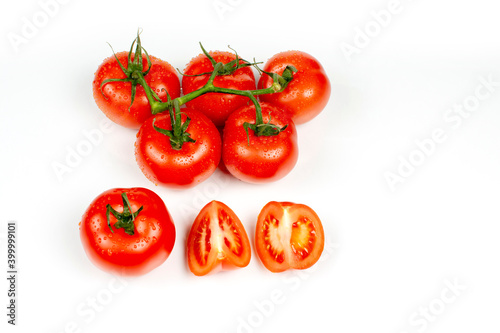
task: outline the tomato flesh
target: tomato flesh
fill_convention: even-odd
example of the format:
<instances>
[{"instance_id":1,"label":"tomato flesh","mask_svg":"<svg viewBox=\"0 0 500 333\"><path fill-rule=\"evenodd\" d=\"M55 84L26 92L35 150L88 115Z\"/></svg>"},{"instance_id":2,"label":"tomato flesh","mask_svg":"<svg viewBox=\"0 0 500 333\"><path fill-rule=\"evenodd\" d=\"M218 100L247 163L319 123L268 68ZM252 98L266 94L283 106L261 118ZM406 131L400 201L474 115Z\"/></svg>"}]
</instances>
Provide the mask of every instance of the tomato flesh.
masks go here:
<instances>
[{"instance_id":1,"label":"tomato flesh","mask_svg":"<svg viewBox=\"0 0 500 333\"><path fill-rule=\"evenodd\" d=\"M292 224L292 234L290 240L290 244L293 254L301 260L303 260L308 257L314 248L316 241L316 231L312 222L309 218L305 217L301 217L300 219Z\"/></svg>"},{"instance_id":2,"label":"tomato flesh","mask_svg":"<svg viewBox=\"0 0 500 333\"><path fill-rule=\"evenodd\" d=\"M256 246L259 257L266 268L273 272L280 272L290 268L299 269L303 269L311 267L319 258L323 250L324 244L324 234L322 225L320 220L316 213L309 207L305 205L286 202L270 202L264 207L259 215L256 230Z\"/></svg>"},{"instance_id":3,"label":"tomato flesh","mask_svg":"<svg viewBox=\"0 0 500 333\"><path fill-rule=\"evenodd\" d=\"M188 261L190 269L194 274L200 276L208 274L218 266L223 268L238 267L246 267L250 261L251 253L249 239L243 226L238 218L230 208L221 202L212 201L203 208L195 220L188 236Z\"/></svg>"}]
</instances>

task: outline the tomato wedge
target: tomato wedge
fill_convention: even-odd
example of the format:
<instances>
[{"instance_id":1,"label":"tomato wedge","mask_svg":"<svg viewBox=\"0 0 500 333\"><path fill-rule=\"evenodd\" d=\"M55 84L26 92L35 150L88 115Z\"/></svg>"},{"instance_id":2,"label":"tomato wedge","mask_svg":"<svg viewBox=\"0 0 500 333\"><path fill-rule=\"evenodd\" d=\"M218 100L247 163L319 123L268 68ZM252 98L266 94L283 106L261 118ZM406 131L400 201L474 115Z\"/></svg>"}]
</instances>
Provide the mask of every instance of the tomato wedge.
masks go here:
<instances>
[{"instance_id":1,"label":"tomato wedge","mask_svg":"<svg viewBox=\"0 0 500 333\"><path fill-rule=\"evenodd\" d=\"M246 232L241 222L234 212L223 202L213 201L204 206L196 218L192 226L187 240L188 262L191 272L198 276L206 275L217 267L225 269L230 268L247 266L251 257L251 252L250 243Z\"/></svg>"},{"instance_id":2,"label":"tomato wedge","mask_svg":"<svg viewBox=\"0 0 500 333\"><path fill-rule=\"evenodd\" d=\"M288 202L276 202L272 201L265 206L259 214L256 229L255 240L257 253L260 259L266 268L272 272L281 272L290 268L297 269L305 269L310 267L318 261L324 248L324 231L320 220L317 214L309 207L305 205Z\"/></svg>"}]
</instances>

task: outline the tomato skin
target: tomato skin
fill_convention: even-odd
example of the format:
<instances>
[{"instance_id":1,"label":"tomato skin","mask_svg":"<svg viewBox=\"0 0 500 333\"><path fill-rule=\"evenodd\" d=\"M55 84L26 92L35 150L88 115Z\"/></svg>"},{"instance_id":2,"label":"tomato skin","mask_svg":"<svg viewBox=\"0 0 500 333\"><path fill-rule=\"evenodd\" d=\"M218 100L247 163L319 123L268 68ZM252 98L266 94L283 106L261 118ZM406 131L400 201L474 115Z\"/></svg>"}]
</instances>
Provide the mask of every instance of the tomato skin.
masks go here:
<instances>
[{"instance_id":1,"label":"tomato skin","mask_svg":"<svg viewBox=\"0 0 500 333\"><path fill-rule=\"evenodd\" d=\"M104 192L94 199L84 214L80 226L80 238L88 258L99 268L110 273L128 276L136 276L145 274L162 264L169 257L175 242L175 227L169 212L160 197L150 190L143 188L115 188ZM134 236L125 233L123 228L113 228L113 234L107 224L106 207L107 203L119 212L123 212L123 203L121 195L124 191L127 195L134 213L143 205L143 209L134 220L135 228ZM111 213L110 220L112 227L116 221L116 219Z\"/></svg>"},{"instance_id":2,"label":"tomato skin","mask_svg":"<svg viewBox=\"0 0 500 333\"><path fill-rule=\"evenodd\" d=\"M137 135L135 146L135 154L138 165L149 180L156 184L161 183L174 188L188 188L196 185L207 179L216 169L221 157L221 140L218 130L209 119L200 112L189 108L181 109L183 123L189 117L191 121L187 129L191 136L196 142L185 142L179 151L172 148L169 137L156 131L152 125L155 119L155 126L164 129L171 130L170 114L162 113L152 117L143 123Z\"/></svg>"},{"instance_id":3,"label":"tomato skin","mask_svg":"<svg viewBox=\"0 0 500 333\"><path fill-rule=\"evenodd\" d=\"M246 232L241 222L234 212L224 203L216 201L212 201L202 208L191 227L187 242L187 255L189 267L192 273L198 276L202 276L214 271L218 267L226 269L246 267L250 261L251 255L251 249L249 240Z\"/></svg>"},{"instance_id":4,"label":"tomato skin","mask_svg":"<svg viewBox=\"0 0 500 333\"><path fill-rule=\"evenodd\" d=\"M216 126L223 126L226 120L232 112L249 102L247 97L229 94L213 93L207 93L187 103L186 105L202 112L209 117ZM230 75L216 76L213 83L217 87L242 90L256 90L256 84L255 78L250 67L245 67L239 69ZM183 74L192 75L208 72L212 72L214 68L210 60L204 54L200 54L191 60L185 69ZM182 88L185 95L202 87L207 83L210 75L204 75L200 76L182 76ZM213 57L216 62L228 63L235 59L235 55L229 52L215 51L208 53Z\"/></svg>"},{"instance_id":5,"label":"tomato skin","mask_svg":"<svg viewBox=\"0 0 500 333\"><path fill-rule=\"evenodd\" d=\"M114 56L105 59L95 72L93 84L93 96L98 106L110 120L122 126L130 128L139 128L145 120L151 116L151 107L142 86L138 84L134 101L129 111L131 99L131 83L127 82L109 82L100 88L103 81L107 79L120 79L127 78L119 66ZM167 96L163 88L169 93L172 99L176 98L180 96L180 82L176 71L173 66L166 62L157 58L150 56L152 64L150 71L144 78L153 91L155 91L162 101L167 102ZM128 52L119 52L116 55L124 67L127 68L127 62ZM148 68L146 56L143 54L143 61L144 71Z\"/></svg>"},{"instance_id":6,"label":"tomato skin","mask_svg":"<svg viewBox=\"0 0 500 333\"><path fill-rule=\"evenodd\" d=\"M259 214L256 227L255 238L256 251L261 261L266 268L272 272L282 272L289 269L305 269L310 267L318 261L324 248L324 233L321 221L317 214L311 208L306 205L287 202L278 202L272 201L265 205Z\"/></svg>"},{"instance_id":7,"label":"tomato skin","mask_svg":"<svg viewBox=\"0 0 500 333\"><path fill-rule=\"evenodd\" d=\"M276 181L287 175L294 167L298 159L297 133L294 123L282 110L268 103L260 103L261 105L264 124L270 121L280 127L289 126L277 136L255 136L253 130L249 129L250 144L248 144L247 135L243 127L244 122L256 123L255 105L243 107L233 113L227 120L223 135L223 150L222 155L225 166L232 175L241 180L251 183L264 183Z\"/></svg>"},{"instance_id":8,"label":"tomato skin","mask_svg":"<svg viewBox=\"0 0 500 333\"><path fill-rule=\"evenodd\" d=\"M289 113L296 124L301 124L309 121L318 115L326 106L330 97L331 91L331 85L324 69L317 59L304 52L296 51L286 51L275 55L267 61L264 67L264 71L282 74L287 65L294 65L298 71L293 74L293 79L283 91L279 93L260 95L260 100L274 104L281 107ZM268 74L263 74L260 78L258 84L259 89L268 88L273 84L272 78Z\"/></svg>"},{"instance_id":9,"label":"tomato skin","mask_svg":"<svg viewBox=\"0 0 500 333\"><path fill-rule=\"evenodd\" d=\"M218 167L219 171L220 169L223 173L227 174L230 174L227 168L224 163L222 158L221 157ZM221 142L222 142L223 136L223 132L224 128L222 127L217 127L218 130L221 138Z\"/></svg>"}]
</instances>

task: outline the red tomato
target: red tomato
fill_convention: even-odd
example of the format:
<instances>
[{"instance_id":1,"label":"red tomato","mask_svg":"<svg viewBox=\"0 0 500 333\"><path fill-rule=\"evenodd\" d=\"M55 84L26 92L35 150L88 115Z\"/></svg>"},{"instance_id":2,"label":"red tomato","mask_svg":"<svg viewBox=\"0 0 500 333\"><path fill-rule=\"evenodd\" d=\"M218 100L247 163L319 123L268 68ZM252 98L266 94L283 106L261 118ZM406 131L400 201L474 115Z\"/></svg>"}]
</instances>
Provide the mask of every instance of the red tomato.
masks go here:
<instances>
[{"instance_id":1,"label":"red tomato","mask_svg":"<svg viewBox=\"0 0 500 333\"><path fill-rule=\"evenodd\" d=\"M89 259L99 268L114 274L127 275L142 275L147 273L162 264L171 253L175 240L175 228L171 217L164 203L158 195L146 188L117 188L108 190L101 194L92 202L83 216L80 225L80 237L85 251ZM111 228L108 224L107 217L108 205L117 213L109 212ZM123 196L125 192L127 201Z\"/></svg>"},{"instance_id":2,"label":"red tomato","mask_svg":"<svg viewBox=\"0 0 500 333\"><path fill-rule=\"evenodd\" d=\"M201 276L207 274L217 267L225 268L244 267L248 265L251 257L251 251L249 239L244 228L236 214L227 206L223 202L213 201L205 206L200 212L196 218L191 228L187 242L188 262L190 270L197 276Z\"/></svg>"},{"instance_id":3,"label":"red tomato","mask_svg":"<svg viewBox=\"0 0 500 333\"><path fill-rule=\"evenodd\" d=\"M252 183L263 183L279 180L290 172L296 164L298 157L297 135L294 123L283 111L272 105L265 103L261 103L264 124L270 121L279 127L288 126L285 130L275 136L256 136L253 130L249 128L249 143L243 126L244 122L252 123L256 122L255 106L253 105L243 107L231 114L226 123L223 135L223 160L226 167L232 175L241 180Z\"/></svg>"},{"instance_id":4,"label":"red tomato","mask_svg":"<svg viewBox=\"0 0 500 333\"><path fill-rule=\"evenodd\" d=\"M219 170L226 174L229 174L229 172L223 161L223 159L221 158L218 166ZM222 142L223 134L223 127L217 127L218 130L221 138L221 142Z\"/></svg>"},{"instance_id":5,"label":"red tomato","mask_svg":"<svg viewBox=\"0 0 500 333\"><path fill-rule=\"evenodd\" d=\"M169 137L157 131L153 126L153 122L156 127L168 130L172 129L169 113L158 114L145 121L138 132L135 147L135 154L138 165L149 180L156 184L162 183L171 187L184 188L195 186L208 178L216 169L221 157L221 140L218 130L209 119L200 112L189 108L181 109L183 124L188 117L191 119L187 131L196 142L185 142L180 150L173 149Z\"/></svg>"},{"instance_id":6,"label":"red tomato","mask_svg":"<svg viewBox=\"0 0 500 333\"><path fill-rule=\"evenodd\" d=\"M132 105L130 108L131 98L131 82L111 82L107 83L101 87L103 81L109 79L124 79L126 77L113 55L105 59L96 71L93 83L93 92L94 98L98 106L110 120L120 125L131 128L139 128L145 120L151 116L151 108L142 86L137 84L136 88L136 94ZM166 102L167 100L165 89L169 93L172 99L176 98L180 96L180 83L175 69L168 63L152 56L150 56L152 64L150 71L144 78L153 91L159 96L162 101ZM127 69L127 62L128 52L121 52L116 54L122 65ZM148 68L146 56L144 54L143 59L144 71Z\"/></svg>"},{"instance_id":7,"label":"red tomato","mask_svg":"<svg viewBox=\"0 0 500 333\"><path fill-rule=\"evenodd\" d=\"M266 268L272 272L281 272L290 268L297 269L305 269L310 267L317 262L324 248L324 234L322 225L320 220L316 213L308 206L301 204L296 204L288 202L273 202L268 203L259 214L256 228L255 239L257 253L260 259Z\"/></svg>"},{"instance_id":8,"label":"red tomato","mask_svg":"<svg viewBox=\"0 0 500 333\"><path fill-rule=\"evenodd\" d=\"M298 51L287 51L275 55L264 65L264 71L282 74L287 65L293 65L298 71L293 75L293 79L284 90L283 92L270 94L261 95L260 100L274 104L281 107L289 113L296 124L302 124L312 119L322 111L328 102L331 92L331 86L328 78L322 66L317 59L306 53ZM268 88L273 84L272 78L266 74L262 74L258 84L259 89Z\"/></svg>"},{"instance_id":9,"label":"red tomato","mask_svg":"<svg viewBox=\"0 0 500 333\"><path fill-rule=\"evenodd\" d=\"M209 117L216 126L223 126L229 115L235 110L249 102L248 97L228 94L214 93L207 93L187 103L186 105L202 112ZM250 67L245 67L237 70L233 73L229 75L217 76L214 80L214 86L224 88L243 90L254 90L256 86L255 78ZM192 59L185 69L184 74L189 75L194 75L203 73L212 72L214 68L210 60L203 54L201 54ZM206 84L210 76L209 74L198 76L182 76L182 88L185 95L202 87ZM235 55L228 52L214 51L216 52L209 52L216 62L221 62L225 64L235 60Z\"/></svg>"}]
</instances>

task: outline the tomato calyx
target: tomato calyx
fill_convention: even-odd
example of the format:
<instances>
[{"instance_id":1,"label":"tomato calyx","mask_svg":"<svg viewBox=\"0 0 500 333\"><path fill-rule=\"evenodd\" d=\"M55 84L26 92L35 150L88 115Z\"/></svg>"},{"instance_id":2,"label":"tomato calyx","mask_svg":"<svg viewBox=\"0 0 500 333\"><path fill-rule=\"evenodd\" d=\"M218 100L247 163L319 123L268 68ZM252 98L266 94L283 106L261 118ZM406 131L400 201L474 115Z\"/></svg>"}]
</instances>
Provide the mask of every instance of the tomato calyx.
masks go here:
<instances>
[{"instance_id":1,"label":"tomato calyx","mask_svg":"<svg viewBox=\"0 0 500 333\"><path fill-rule=\"evenodd\" d=\"M277 136L289 126L285 125L281 127L271 123L271 114L269 114L269 121L265 124L263 120L261 108L258 102L255 104L256 110L256 123L250 123L246 122L242 125L246 133L248 145L250 145L250 138L249 129L252 129L254 131L254 135L259 136Z\"/></svg>"},{"instance_id":2,"label":"tomato calyx","mask_svg":"<svg viewBox=\"0 0 500 333\"><path fill-rule=\"evenodd\" d=\"M139 30L136 37L133 42L128 53L127 65L126 69L119 60L110 44L113 54L120 68L127 77L123 79L108 79L103 81L100 87L101 93L104 95L102 88L108 83L113 82L131 82L131 102L129 106L129 111L134 102L138 83L139 84L143 85L144 79L151 69L152 63L148 53L141 45L140 36L141 31ZM146 70L143 71L143 58L142 54L143 50L146 57L148 66ZM155 92L150 89L151 96L154 100L162 102L161 100ZM135 44L136 46L133 61L132 58L132 51Z\"/></svg>"},{"instance_id":3,"label":"tomato calyx","mask_svg":"<svg viewBox=\"0 0 500 333\"><path fill-rule=\"evenodd\" d=\"M197 141L191 138L191 134L186 131L190 123L191 119L187 117L186 121L182 122L181 116L182 114L179 107L179 104L176 100L174 103L175 111L170 109L170 115L172 130L163 129L156 126L155 124L156 118L153 121L153 127L156 131L169 137L171 146L175 150L180 150L185 142L190 142L195 143Z\"/></svg>"},{"instance_id":4,"label":"tomato calyx","mask_svg":"<svg viewBox=\"0 0 500 333\"><path fill-rule=\"evenodd\" d=\"M246 67L255 66L258 64L262 64L262 62L257 62L251 63L244 59L239 57L236 51L229 46L227 47L235 52L235 59L225 64L221 62L222 65L216 68L216 66L218 63L206 50L200 42L199 43L203 53L210 61L214 69L213 71L196 74L189 75L184 73L177 69L179 73L183 76L194 77L199 76L210 75L215 72L216 76L231 75L239 69ZM243 61L243 63L240 62Z\"/></svg>"},{"instance_id":5,"label":"tomato calyx","mask_svg":"<svg viewBox=\"0 0 500 333\"><path fill-rule=\"evenodd\" d=\"M115 229L123 228L125 233L130 235L134 235L135 231L134 230L135 227L134 222L135 219L142 210L143 206L140 207L137 211L132 213L132 208L126 193L124 191L121 195L123 203L123 212L121 213L117 211L109 204L106 205L106 212L107 222L108 226L112 233L114 233L110 220L110 213L118 220L114 225Z\"/></svg>"},{"instance_id":6,"label":"tomato calyx","mask_svg":"<svg viewBox=\"0 0 500 333\"><path fill-rule=\"evenodd\" d=\"M261 75L265 74L269 76L273 79L273 84L267 89L272 89L274 93L278 93L283 91L293 79L293 73L298 72L297 68L292 65L287 65L283 71L282 76L276 73L265 71L255 65L254 67L258 70ZM266 89L259 89L262 90L268 90Z\"/></svg>"},{"instance_id":7,"label":"tomato calyx","mask_svg":"<svg viewBox=\"0 0 500 333\"><path fill-rule=\"evenodd\" d=\"M259 136L276 136L286 129L288 125L280 127L271 123L271 115L269 115L269 121L264 124L260 105L253 95L255 95L282 92L293 79L293 73L297 73L297 69L291 65L287 65L282 75L265 71L261 69L255 64L254 66L261 74L263 73L270 76L273 80L273 84L269 88L256 90L251 92L252 98L250 98L254 104L256 109L256 123L252 124L247 122L243 124L244 129L247 135L247 139L248 145L250 145L249 130L250 129L254 130L254 135Z\"/></svg>"},{"instance_id":8,"label":"tomato calyx","mask_svg":"<svg viewBox=\"0 0 500 333\"><path fill-rule=\"evenodd\" d=\"M255 63L251 63L239 57L236 51L229 46L228 46L235 54L235 59L231 61L226 64L224 64L215 70L217 63L213 57L208 53L200 42L200 46L205 56L209 59L213 66L217 76L230 75L236 71L241 68L252 66L262 63L263 62ZM200 76L210 74L213 72L206 72L208 73L203 73L191 76ZM240 64L240 60L244 62ZM185 74L180 73L183 75Z\"/></svg>"}]
</instances>

